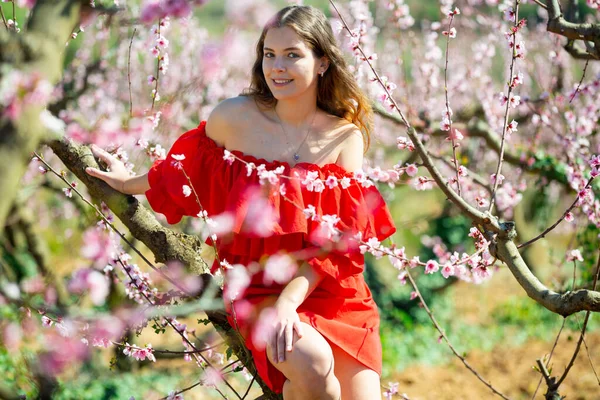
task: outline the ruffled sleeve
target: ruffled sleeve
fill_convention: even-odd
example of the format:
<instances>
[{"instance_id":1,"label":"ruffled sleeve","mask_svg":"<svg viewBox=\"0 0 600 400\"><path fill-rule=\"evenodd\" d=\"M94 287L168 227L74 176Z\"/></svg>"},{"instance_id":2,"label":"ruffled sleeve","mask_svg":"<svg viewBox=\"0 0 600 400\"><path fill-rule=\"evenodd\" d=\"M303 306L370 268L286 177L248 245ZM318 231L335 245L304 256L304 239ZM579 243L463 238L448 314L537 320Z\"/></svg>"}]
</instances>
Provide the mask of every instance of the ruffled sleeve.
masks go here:
<instances>
[{"instance_id":1,"label":"ruffled sleeve","mask_svg":"<svg viewBox=\"0 0 600 400\"><path fill-rule=\"evenodd\" d=\"M202 208L212 215L222 213L225 209L222 199L230 190L236 179L240 179L241 169L239 165L229 169L219 152L215 151L217 144L205 135L205 120L199 127L186 132L176 140L165 159L156 161L149 170L148 177L150 188L145 194L151 207L157 212L164 214L169 224L176 224L185 216L197 216Z\"/></svg>"}]
</instances>

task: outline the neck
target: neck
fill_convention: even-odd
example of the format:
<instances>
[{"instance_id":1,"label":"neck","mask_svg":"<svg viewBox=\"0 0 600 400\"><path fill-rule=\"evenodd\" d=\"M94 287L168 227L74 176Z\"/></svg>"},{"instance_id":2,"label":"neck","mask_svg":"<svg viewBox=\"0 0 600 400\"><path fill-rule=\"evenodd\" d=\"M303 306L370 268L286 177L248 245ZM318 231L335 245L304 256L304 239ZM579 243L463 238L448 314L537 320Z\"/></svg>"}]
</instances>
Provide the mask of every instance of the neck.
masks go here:
<instances>
[{"instance_id":1,"label":"neck","mask_svg":"<svg viewBox=\"0 0 600 400\"><path fill-rule=\"evenodd\" d=\"M317 111L316 99L313 101L301 101L294 99L287 99L278 101L275 108L277 114L283 124L299 128L311 123Z\"/></svg>"}]
</instances>

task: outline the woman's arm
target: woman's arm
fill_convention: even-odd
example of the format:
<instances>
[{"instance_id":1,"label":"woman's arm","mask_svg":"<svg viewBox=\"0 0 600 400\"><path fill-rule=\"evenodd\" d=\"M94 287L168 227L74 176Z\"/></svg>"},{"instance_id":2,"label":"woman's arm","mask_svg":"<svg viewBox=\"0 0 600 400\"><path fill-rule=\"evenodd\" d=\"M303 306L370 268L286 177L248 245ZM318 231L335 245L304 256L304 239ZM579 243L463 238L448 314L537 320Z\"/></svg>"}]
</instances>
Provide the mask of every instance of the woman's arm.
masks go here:
<instances>
[{"instance_id":1,"label":"woman's arm","mask_svg":"<svg viewBox=\"0 0 600 400\"><path fill-rule=\"evenodd\" d=\"M324 278L324 275L320 275L307 263L303 263L291 281L286 285L275 304L276 307L283 304L297 309Z\"/></svg>"},{"instance_id":2,"label":"woman's arm","mask_svg":"<svg viewBox=\"0 0 600 400\"><path fill-rule=\"evenodd\" d=\"M285 359L285 351L292 351L293 337L294 329L299 337L302 337L302 331L298 314L296 310L320 283L323 279L325 275L320 275L307 263L303 263L293 278L285 287L274 304L274 308L277 313L277 318L273 325L274 329L273 333L267 342L272 349L272 353L278 362L283 362Z\"/></svg>"},{"instance_id":3,"label":"woman's arm","mask_svg":"<svg viewBox=\"0 0 600 400\"><path fill-rule=\"evenodd\" d=\"M105 163L109 169L106 172L99 169L90 167L86 168L86 172L90 175L100 179L104 181L114 189L123 193L132 195L143 194L150 189L147 173L139 176L132 177L122 162L109 153L95 145L91 146L92 153Z\"/></svg>"},{"instance_id":4,"label":"woman's arm","mask_svg":"<svg viewBox=\"0 0 600 400\"><path fill-rule=\"evenodd\" d=\"M143 194L150 189L150 185L148 179L148 173L130 178L123 183L122 192L126 194L136 195Z\"/></svg>"}]
</instances>

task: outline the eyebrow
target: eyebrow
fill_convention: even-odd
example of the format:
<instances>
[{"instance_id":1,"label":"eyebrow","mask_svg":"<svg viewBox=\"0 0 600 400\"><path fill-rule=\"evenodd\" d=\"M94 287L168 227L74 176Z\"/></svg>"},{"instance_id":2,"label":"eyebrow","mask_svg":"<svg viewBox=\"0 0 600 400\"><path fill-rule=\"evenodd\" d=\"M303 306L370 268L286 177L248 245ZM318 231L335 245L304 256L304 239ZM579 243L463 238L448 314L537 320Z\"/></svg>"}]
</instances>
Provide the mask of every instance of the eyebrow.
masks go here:
<instances>
[{"instance_id":1,"label":"eyebrow","mask_svg":"<svg viewBox=\"0 0 600 400\"><path fill-rule=\"evenodd\" d=\"M282 51L295 50L301 50L300 48L296 47L289 47L285 49ZM264 47L263 50L274 51L273 49L266 47Z\"/></svg>"}]
</instances>

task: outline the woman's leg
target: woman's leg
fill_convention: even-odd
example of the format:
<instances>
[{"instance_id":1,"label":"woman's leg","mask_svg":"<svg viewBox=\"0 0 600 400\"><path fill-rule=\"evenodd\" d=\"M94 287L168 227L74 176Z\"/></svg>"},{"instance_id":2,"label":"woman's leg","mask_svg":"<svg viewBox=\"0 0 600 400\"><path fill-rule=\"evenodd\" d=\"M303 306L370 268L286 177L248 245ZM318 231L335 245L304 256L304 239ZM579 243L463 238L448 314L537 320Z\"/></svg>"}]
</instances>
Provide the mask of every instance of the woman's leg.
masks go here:
<instances>
[{"instance_id":1,"label":"woman's leg","mask_svg":"<svg viewBox=\"0 0 600 400\"><path fill-rule=\"evenodd\" d=\"M330 344L335 361L335 367L334 372L340 383L342 396L342 400L366 400L381 399L381 387L380 378L378 374L361 363L337 346L333 344Z\"/></svg>"},{"instance_id":2,"label":"woman's leg","mask_svg":"<svg viewBox=\"0 0 600 400\"><path fill-rule=\"evenodd\" d=\"M334 373L335 365L331 347L322 335L307 323L302 323L303 338L298 338L294 331L293 350L286 353L284 362L275 363L271 349L267 347L267 355L271 363L286 376L287 380L284 386L283 393L284 400L301 400L305 399L318 400L339 400L341 396L340 384Z\"/></svg>"}]
</instances>

